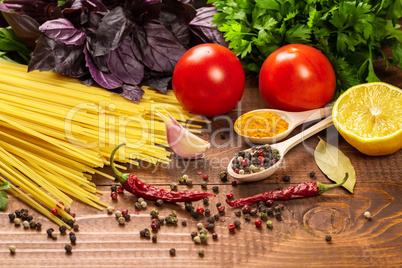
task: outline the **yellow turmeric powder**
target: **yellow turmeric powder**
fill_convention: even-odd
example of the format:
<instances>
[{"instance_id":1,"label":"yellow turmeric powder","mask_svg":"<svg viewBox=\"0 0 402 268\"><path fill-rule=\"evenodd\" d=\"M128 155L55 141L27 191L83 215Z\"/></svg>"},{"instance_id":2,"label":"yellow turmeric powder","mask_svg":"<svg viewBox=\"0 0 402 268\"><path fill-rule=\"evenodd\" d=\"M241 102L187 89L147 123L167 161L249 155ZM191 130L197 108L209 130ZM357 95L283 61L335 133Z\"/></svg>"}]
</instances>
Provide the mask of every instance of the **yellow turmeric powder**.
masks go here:
<instances>
[{"instance_id":1,"label":"yellow turmeric powder","mask_svg":"<svg viewBox=\"0 0 402 268\"><path fill-rule=\"evenodd\" d=\"M241 135L254 138L274 137L275 136L286 131L289 127L289 123L276 113L268 112L256 112L243 115L236 121L235 126L235 131Z\"/></svg>"}]
</instances>

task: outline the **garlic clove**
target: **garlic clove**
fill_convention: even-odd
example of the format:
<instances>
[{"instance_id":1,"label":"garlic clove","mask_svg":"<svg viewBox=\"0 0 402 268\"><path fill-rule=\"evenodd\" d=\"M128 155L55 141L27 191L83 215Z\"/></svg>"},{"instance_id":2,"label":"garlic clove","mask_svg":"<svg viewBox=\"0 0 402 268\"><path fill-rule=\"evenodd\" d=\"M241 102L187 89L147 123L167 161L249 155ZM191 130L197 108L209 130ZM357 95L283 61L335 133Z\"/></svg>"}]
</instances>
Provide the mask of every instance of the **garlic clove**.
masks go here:
<instances>
[{"instance_id":1,"label":"garlic clove","mask_svg":"<svg viewBox=\"0 0 402 268\"><path fill-rule=\"evenodd\" d=\"M185 159L196 159L201 158L205 156L205 151L210 147L210 143L200 138L184 128L167 112L165 110L169 117L167 117L159 112L157 110L156 112L163 120L165 124L167 139L170 147L174 153L181 157Z\"/></svg>"}]
</instances>

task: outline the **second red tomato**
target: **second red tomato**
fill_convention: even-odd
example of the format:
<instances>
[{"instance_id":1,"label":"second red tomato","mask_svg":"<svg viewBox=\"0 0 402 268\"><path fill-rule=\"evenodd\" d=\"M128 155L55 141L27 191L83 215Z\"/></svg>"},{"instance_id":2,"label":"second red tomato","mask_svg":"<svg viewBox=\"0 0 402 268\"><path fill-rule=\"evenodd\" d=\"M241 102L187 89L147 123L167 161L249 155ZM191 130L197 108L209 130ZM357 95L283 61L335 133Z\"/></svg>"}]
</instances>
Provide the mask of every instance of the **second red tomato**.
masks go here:
<instances>
[{"instance_id":1,"label":"second red tomato","mask_svg":"<svg viewBox=\"0 0 402 268\"><path fill-rule=\"evenodd\" d=\"M264 101L270 108L291 111L301 111L319 108L324 106L331 101L335 92L336 82L335 74L331 64L327 58L318 50L312 47L301 44L291 44L282 47L270 54L261 67L259 79L259 87L261 95Z\"/></svg>"},{"instance_id":2,"label":"second red tomato","mask_svg":"<svg viewBox=\"0 0 402 268\"><path fill-rule=\"evenodd\" d=\"M186 109L193 113L209 117L220 115L230 111L235 107L240 100L243 94L245 83L245 75L240 61L233 52L223 46L215 44L202 44L189 49L180 59L176 65L172 79L172 86L176 97L181 105Z\"/></svg>"}]
</instances>

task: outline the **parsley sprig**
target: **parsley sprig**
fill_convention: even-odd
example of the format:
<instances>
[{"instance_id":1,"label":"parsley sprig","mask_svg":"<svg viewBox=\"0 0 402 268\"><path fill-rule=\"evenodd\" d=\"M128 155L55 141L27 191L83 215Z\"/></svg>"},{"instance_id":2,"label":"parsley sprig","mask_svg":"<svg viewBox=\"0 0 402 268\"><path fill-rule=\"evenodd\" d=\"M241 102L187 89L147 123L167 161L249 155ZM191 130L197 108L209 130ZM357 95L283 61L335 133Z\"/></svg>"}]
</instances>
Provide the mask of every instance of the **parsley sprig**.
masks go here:
<instances>
[{"instance_id":1,"label":"parsley sprig","mask_svg":"<svg viewBox=\"0 0 402 268\"><path fill-rule=\"evenodd\" d=\"M229 48L242 59L243 67L254 72L259 72L261 66L268 55L281 46L291 43L300 43L310 45L319 49L329 58L335 70L337 77L337 92L335 98L346 89L359 83L379 81L374 70L373 63L379 57L384 58L388 64L402 66L402 32L399 28L398 19L402 17L402 0L362 1L306 0L301 1L293 0L209 0L208 2L216 7L218 12L214 17L213 24L217 26L229 43ZM380 49L385 45L392 49L392 58L388 58Z\"/></svg>"},{"instance_id":2,"label":"parsley sprig","mask_svg":"<svg viewBox=\"0 0 402 268\"><path fill-rule=\"evenodd\" d=\"M0 210L5 211L8 203L8 196L4 192L0 192ZM0 184L0 191L10 189L11 187L8 182L4 182L1 186Z\"/></svg>"}]
</instances>

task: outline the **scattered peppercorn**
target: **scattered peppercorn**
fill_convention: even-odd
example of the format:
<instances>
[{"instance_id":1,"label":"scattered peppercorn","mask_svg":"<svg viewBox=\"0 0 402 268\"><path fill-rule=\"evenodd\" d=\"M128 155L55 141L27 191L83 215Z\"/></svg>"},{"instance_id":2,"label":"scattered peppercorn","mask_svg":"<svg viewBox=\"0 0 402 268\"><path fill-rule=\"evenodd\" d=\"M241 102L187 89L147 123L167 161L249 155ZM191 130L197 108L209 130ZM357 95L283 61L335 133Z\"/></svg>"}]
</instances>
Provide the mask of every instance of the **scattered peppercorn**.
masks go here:
<instances>
[{"instance_id":1,"label":"scattered peppercorn","mask_svg":"<svg viewBox=\"0 0 402 268\"><path fill-rule=\"evenodd\" d=\"M239 220L235 220L234 223L235 227L238 228L240 227L241 223Z\"/></svg>"},{"instance_id":2,"label":"scattered peppercorn","mask_svg":"<svg viewBox=\"0 0 402 268\"><path fill-rule=\"evenodd\" d=\"M77 224L75 224L71 227L73 227L74 231L78 231L79 229L79 225Z\"/></svg>"},{"instance_id":3,"label":"scattered peppercorn","mask_svg":"<svg viewBox=\"0 0 402 268\"><path fill-rule=\"evenodd\" d=\"M66 252L66 253L71 254L72 250L72 246L70 244L66 244L64 248L65 248Z\"/></svg>"},{"instance_id":4,"label":"scattered peppercorn","mask_svg":"<svg viewBox=\"0 0 402 268\"><path fill-rule=\"evenodd\" d=\"M186 180L186 185L190 187L194 184L193 183L192 178L191 180L190 178Z\"/></svg>"},{"instance_id":5,"label":"scattered peppercorn","mask_svg":"<svg viewBox=\"0 0 402 268\"><path fill-rule=\"evenodd\" d=\"M15 218L14 221L15 226L19 226L21 223L21 219L19 218Z\"/></svg>"},{"instance_id":6,"label":"scattered peppercorn","mask_svg":"<svg viewBox=\"0 0 402 268\"><path fill-rule=\"evenodd\" d=\"M157 199L155 202L155 205L158 207L162 207L164 203L165 202L161 199Z\"/></svg>"},{"instance_id":7,"label":"scattered peppercorn","mask_svg":"<svg viewBox=\"0 0 402 268\"><path fill-rule=\"evenodd\" d=\"M51 237L54 239L58 238L57 237L57 233L58 232L54 231L51 233Z\"/></svg>"},{"instance_id":8,"label":"scattered peppercorn","mask_svg":"<svg viewBox=\"0 0 402 268\"><path fill-rule=\"evenodd\" d=\"M204 213L205 217L209 217L211 214L211 213L210 209L205 209Z\"/></svg>"},{"instance_id":9,"label":"scattered peppercorn","mask_svg":"<svg viewBox=\"0 0 402 268\"><path fill-rule=\"evenodd\" d=\"M146 207L147 209L147 203L144 201L143 201L139 204L141 204L141 208L145 209Z\"/></svg>"},{"instance_id":10,"label":"scattered peppercorn","mask_svg":"<svg viewBox=\"0 0 402 268\"><path fill-rule=\"evenodd\" d=\"M144 198L140 197L136 200L140 203L142 202L145 201Z\"/></svg>"},{"instance_id":11,"label":"scattered peppercorn","mask_svg":"<svg viewBox=\"0 0 402 268\"><path fill-rule=\"evenodd\" d=\"M274 205L274 201L270 199L266 201L265 204L267 207L272 207Z\"/></svg>"},{"instance_id":12,"label":"scattered peppercorn","mask_svg":"<svg viewBox=\"0 0 402 268\"><path fill-rule=\"evenodd\" d=\"M122 215L121 211L116 211L115 214L116 218L120 218Z\"/></svg>"},{"instance_id":13,"label":"scattered peppercorn","mask_svg":"<svg viewBox=\"0 0 402 268\"><path fill-rule=\"evenodd\" d=\"M125 218L122 216L118 218L118 222L120 225L124 225L125 223Z\"/></svg>"},{"instance_id":14,"label":"scattered peppercorn","mask_svg":"<svg viewBox=\"0 0 402 268\"><path fill-rule=\"evenodd\" d=\"M74 235L70 235L70 240L72 244L75 244L76 242L76 236Z\"/></svg>"},{"instance_id":15,"label":"scattered peppercorn","mask_svg":"<svg viewBox=\"0 0 402 268\"><path fill-rule=\"evenodd\" d=\"M331 235L326 235L325 239L327 242L331 242L332 240L332 239Z\"/></svg>"},{"instance_id":16,"label":"scattered peppercorn","mask_svg":"<svg viewBox=\"0 0 402 268\"><path fill-rule=\"evenodd\" d=\"M206 173L203 177L204 180L207 180L209 177Z\"/></svg>"},{"instance_id":17,"label":"scattered peppercorn","mask_svg":"<svg viewBox=\"0 0 402 268\"><path fill-rule=\"evenodd\" d=\"M209 217L207 220L210 224L215 222L215 221L214 217Z\"/></svg>"},{"instance_id":18,"label":"scattered peppercorn","mask_svg":"<svg viewBox=\"0 0 402 268\"><path fill-rule=\"evenodd\" d=\"M112 191L110 195L113 200L116 200L118 196L117 197L117 193L118 192L114 191L113 192Z\"/></svg>"},{"instance_id":19,"label":"scattered peppercorn","mask_svg":"<svg viewBox=\"0 0 402 268\"><path fill-rule=\"evenodd\" d=\"M266 220L268 216L268 214L264 212L260 212L260 215L259 215L262 220Z\"/></svg>"},{"instance_id":20,"label":"scattered peppercorn","mask_svg":"<svg viewBox=\"0 0 402 268\"><path fill-rule=\"evenodd\" d=\"M170 185L170 189L173 191L177 191L178 190L178 186L177 183L172 182Z\"/></svg>"},{"instance_id":21,"label":"scattered peppercorn","mask_svg":"<svg viewBox=\"0 0 402 268\"><path fill-rule=\"evenodd\" d=\"M14 220L16 217L17 216L13 213L12 213L8 214L8 215L10 222L14 222Z\"/></svg>"},{"instance_id":22,"label":"scattered peppercorn","mask_svg":"<svg viewBox=\"0 0 402 268\"><path fill-rule=\"evenodd\" d=\"M286 175L284 176L283 176L282 180L285 182L289 182L290 180L290 176Z\"/></svg>"},{"instance_id":23,"label":"scattered peppercorn","mask_svg":"<svg viewBox=\"0 0 402 268\"><path fill-rule=\"evenodd\" d=\"M201 184L201 188L206 189L207 189L208 183L204 181L202 182L201 182L200 186Z\"/></svg>"},{"instance_id":24,"label":"scattered peppercorn","mask_svg":"<svg viewBox=\"0 0 402 268\"><path fill-rule=\"evenodd\" d=\"M124 216L123 217L128 214L128 209L124 209L121 211L122 215L120 216Z\"/></svg>"},{"instance_id":25,"label":"scattered peppercorn","mask_svg":"<svg viewBox=\"0 0 402 268\"><path fill-rule=\"evenodd\" d=\"M107 212L108 214L112 214L114 210L114 207L110 206L108 207L107 208Z\"/></svg>"},{"instance_id":26,"label":"scattered peppercorn","mask_svg":"<svg viewBox=\"0 0 402 268\"><path fill-rule=\"evenodd\" d=\"M36 227L36 222L33 220L32 219L29 223L30 228L33 229Z\"/></svg>"},{"instance_id":27,"label":"scattered peppercorn","mask_svg":"<svg viewBox=\"0 0 402 268\"><path fill-rule=\"evenodd\" d=\"M169 253L171 256L175 256L176 254L176 250L173 248L172 247L169 251Z\"/></svg>"},{"instance_id":28,"label":"scattered peppercorn","mask_svg":"<svg viewBox=\"0 0 402 268\"><path fill-rule=\"evenodd\" d=\"M49 228L49 230L48 228L46 232L50 238L51 236L52 238L52 232L53 234L54 230L53 228Z\"/></svg>"},{"instance_id":29,"label":"scattered peppercorn","mask_svg":"<svg viewBox=\"0 0 402 268\"><path fill-rule=\"evenodd\" d=\"M203 198L203 203L204 205L208 205L209 203L209 199L210 198L207 197Z\"/></svg>"},{"instance_id":30,"label":"scattered peppercorn","mask_svg":"<svg viewBox=\"0 0 402 268\"><path fill-rule=\"evenodd\" d=\"M61 234L65 234L67 229L68 228L64 225L61 225L59 228L59 230Z\"/></svg>"},{"instance_id":31,"label":"scattered peppercorn","mask_svg":"<svg viewBox=\"0 0 402 268\"><path fill-rule=\"evenodd\" d=\"M217 186L213 186L212 189L214 193L218 193L219 191L219 187Z\"/></svg>"},{"instance_id":32,"label":"scattered peppercorn","mask_svg":"<svg viewBox=\"0 0 402 268\"><path fill-rule=\"evenodd\" d=\"M227 193L226 196L229 200L230 199L234 197L234 194L232 193Z\"/></svg>"},{"instance_id":33,"label":"scattered peppercorn","mask_svg":"<svg viewBox=\"0 0 402 268\"><path fill-rule=\"evenodd\" d=\"M152 239L152 242L156 243L157 241L157 235L153 235L151 239Z\"/></svg>"},{"instance_id":34,"label":"scattered peppercorn","mask_svg":"<svg viewBox=\"0 0 402 268\"><path fill-rule=\"evenodd\" d=\"M207 237L208 239L207 234L200 234L199 237L200 237L200 241L203 243L206 243L207 241Z\"/></svg>"},{"instance_id":35,"label":"scattered peppercorn","mask_svg":"<svg viewBox=\"0 0 402 268\"><path fill-rule=\"evenodd\" d=\"M235 232L236 226L233 224L229 224L228 228L230 232Z\"/></svg>"},{"instance_id":36,"label":"scattered peppercorn","mask_svg":"<svg viewBox=\"0 0 402 268\"><path fill-rule=\"evenodd\" d=\"M218 239L218 235L215 233L213 233L212 236L213 239L216 240Z\"/></svg>"},{"instance_id":37,"label":"scattered peppercorn","mask_svg":"<svg viewBox=\"0 0 402 268\"><path fill-rule=\"evenodd\" d=\"M36 230L41 230L42 224L38 222L37 222L35 226Z\"/></svg>"},{"instance_id":38,"label":"scattered peppercorn","mask_svg":"<svg viewBox=\"0 0 402 268\"><path fill-rule=\"evenodd\" d=\"M217 208L219 213L222 215L225 213L225 206L223 205L218 207Z\"/></svg>"},{"instance_id":39,"label":"scattered peppercorn","mask_svg":"<svg viewBox=\"0 0 402 268\"><path fill-rule=\"evenodd\" d=\"M237 181L233 180L231 183L232 186L237 186Z\"/></svg>"},{"instance_id":40,"label":"scattered peppercorn","mask_svg":"<svg viewBox=\"0 0 402 268\"><path fill-rule=\"evenodd\" d=\"M111 192L117 192L117 186L116 185L112 185L110 188Z\"/></svg>"},{"instance_id":41,"label":"scattered peppercorn","mask_svg":"<svg viewBox=\"0 0 402 268\"><path fill-rule=\"evenodd\" d=\"M197 228L200 230L204 228L204 225L200 222L198 223L197 224Z\"/></svg>"},{"instance_id":42,"label":"scattered peppercorn","mask_svg":"<svg viewBox=\"0 0 402 268\"><path fill-rule=\"evenodd\" d=\"M238 217L242 216L241 215L241 211L240 210L238 211L234 211L234 214Z\"/></svg>"},{"instance_id":43,"label":"scattered peppercorn","mask_svg":"<svg viewBox=\"0 0 402 268\"><path fill-rule=\"evenodd\" d=\"M258 228L262 226L262 222L261 219L256 219L255 222L255 226Z\"/></svg>"},{"instance_id":44,"label":"scattered peppercorn","mask_svg":"<svg viewBox=\"0 0 402 268\"><path fill-rule=\"evenodd\" d=\"M73 219L69 219L68 221L67 219L67 224L72 227L74 224L74 220Z\"/></svg>"},{"instance_id":45,"label":"scattered peppercorn","mask_svg":"<svg viewBox=\"0 0 402 268\"><path fill-rule=\"evenodd\" d=\"M245 214L247 215L244 215L244 219L247 221L250 221L251 219L250 215L249 214Z\"/></svg>"},{"instance_id":46,"label":"scattered peppercorn","mask_svg":"<svg viewBox=\"0 0 402 268\"><path fill-rule=\"evenodd\" d=\"M251 210L251 207L248 205L244 205L242 208L243 215L244 214L250 214Z\"/></svg>"},{"instance_id":47,"label":"scattered peppercorn","mask_svg":"<svg viewBox=\"0 0 402 268\"><path fill-rule=\"evenodd\" d=\"M198 219L200 216L200 215L197 211L193 211L192 215L194 219Z\"/></svg>"},{"instance_id":48,"label":"scattered peppercorn","mask_svg":"<svg viewBox=\"0 0 402 268\"><path fill-rule=\"evenodd\" d=\"M9 250L11 254L15 254L16 251L16 247L13 245L12 244L9 248Z\"/></svg>"},{"instance_id":49,"label":"scattered peppercorn","mask_svg":"<svg viewBox=\"0 0 402 268\"><path fill-rule=\"evenodd\" d=\"M196 235L193 239L193 241L197 244L201 243L201 239L200 236Z\"/></svg>"},{"instance_id":50,"label":"scattered peppercorn","mask_svg":"<svg viewBox=\"0 0 402 268\"><path fill-rule=\"evenodd\" d=\"M267 227L270 229L274 228L273 227L273 222L270 220L269 219L266 223Z\"/></svg>"},{"instance_id":51,"label":"scattered peppercorn","mask_svg":"<svg viewBox=\"0 0 402 268\"><path fill-rule=\"evenodd\" d=\"M218 221L220 218L221 217L217 214L215 214L214 217L215 221Z\"/></svg>"},{"instance_id":52,"label":"scattered peppercorn","mask_svg":"<svg viewBox=\"0 0 402 268\"><path fill-rule=\"evenodd\" d=\"M217 204L216 202L216 207L220 207L222 205L219 201Z\"/></svg>"},{"instance_id":53,"label":"scattered peppercorn","mask_svg":"<svg viewBox=\"0 0 402 268\"><path fill-rule=\"evenodd\" d=\"M159 211L156 209L152 209L150 213L151 217L153 218L157 218L159 214Z\"/></svg>"},{"instance_id":54,"label":"scattered peppercorn","mask_svg":"<svg viewBox=\"0 0 402 268\"><path fill-rule=\"evenodd\" d=\"M200 256L204 256L204 249L202 248L198 250L198 253Z\"/></svg>"},{"instance_id":55,"label":"scattered peppercorn","mask_svg":"<svg viewBox=\"0 0 402 268\"><path fill-rule=\"evenodd\" d=\"M309 172L309 176L312 178L315 177L316 173L314 170L312 170Z\"/></svg>"},{"instance_id":56,"label":"scattered peppercorn","mask_svg":"<svg viewBox=\"0 0 402 268\"><path fill-rule=\"evenodd\" d=\"M228 175L226 171L221 171L219 174L219 179L220 177L221 181L226 182L228 177Z\"/></svg>"},{"instance_id":57,"label":"scattered peppercorn","mask_svg":"<svg viewBox=\"0 0 402 268\"><path fill-rule=\"evenodd\" d=\"M209 232L210 230L210 232L214 231L215 227L216 226L212 223L209 223L207 228Z\"/></svg>"},{"instance_id":58,"label":"scattered peppercorn","mask_svg":"<svg viewBox=\"0 0 402 268\"><path fill-rule=\"evenodd\" d=\"M259 211L255 208L253 208L252 210L251 208L250 215L252 216L256 216L258 212Z\"/></svg>"},{"instance_id":59,"label":"scattered peppercorn","mask_svg":"<svg viewBox=\"0 0 402 268\"><path fill-rule=\"evenodd\" d=\"M364 212L364 216L366 219L370 219L371 217L371 213L369 211L365 211L367 212Z\"/></svg>"},{"instance_id":60,"label":"scattered peppercorn","mask_svg":"<svg viewBox=\"0 0 402 268\"><path fill-rule=\"evenodd\" d=\"M191 234L192 239L194 239L194 237L198 236L198 233L195 231L194 230Z\"/></svg>"},{"instance_id":61,"label":"scattered peppercorn","mask_svg":"<svg viewBox=\"0 0 402 268\"><path fill-rule=\"evenodd\" d=\"M134 203L134 205L135 209L140 210L142 209L141 203L137 201L137 202Z\"/></svg>"},{"instance_id":62,"label":"scattered peppercorn","mask_svg":"<svg viewBox=\"0 0 402 268\"><path fill-rule=\"evenodd\" d=\"M23 220L23 227L25 228L29 228L30 226L29 222L25 220L24 222Z\"/></svg>"},{"instance_id":63,"label":"scattered peppercorn","mask_svg":"<svg viewBox=\"0 0 402 268\"><path fill-rule=\"evenodd\" d=\"M131 215L127 214L124 216L125 221L129 221L131 217L129 216Z\"/></svg>"}]
</instances>

